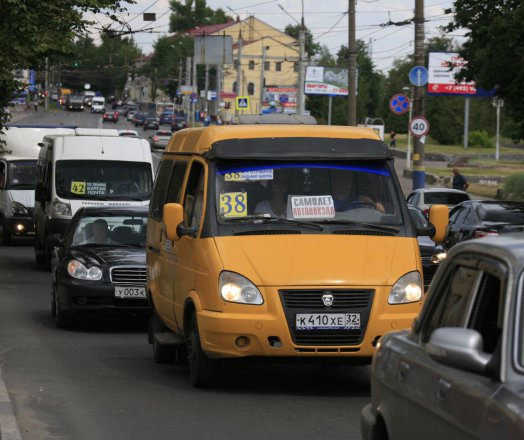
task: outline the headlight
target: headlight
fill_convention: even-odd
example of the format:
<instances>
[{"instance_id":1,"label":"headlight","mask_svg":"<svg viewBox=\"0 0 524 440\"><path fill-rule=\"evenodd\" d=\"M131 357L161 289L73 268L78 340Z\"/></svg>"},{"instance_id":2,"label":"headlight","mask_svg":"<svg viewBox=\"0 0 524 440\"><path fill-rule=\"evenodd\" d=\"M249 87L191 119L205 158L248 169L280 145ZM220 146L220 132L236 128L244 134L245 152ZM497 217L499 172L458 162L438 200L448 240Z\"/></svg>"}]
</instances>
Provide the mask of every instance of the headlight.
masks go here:
<instances>
[{"instance_id":1,"label":"headlight","mask_svg":"<svg viewBox=\"0 0 524 440\"><path fill-rule=\"evenodd\" d=\"M20 215L27 215L28 213L27 209L25 206L18 202L14 201L11 206L13 214Z\"/></svg>"},{"instance_id":2,"label":"headlight","mask_svg":"<svg viewBox=\"0 0 524 440\"><path fill-rule=\"evenodd\" d=\"M70 203L65 203L57 199L54 199L52 205L52 212L54 215L67 216L72 216L71 207Z\"/></svg>"},{"instance_id":3,"label":"headlight","mask_svg":"<svg viewBox=\"0 0 524 440\"><path fill-rule=\"evenodd\" d=\"M431 263L436 264L438 264L444 260L447 256L447 252L443 251L444 252L435 253L437 254L432 255L431 259Z\"/></svg>"},{"instance_id":4,"label":"headlight","mask_svg":"<svg viewBox=\"0 0 524 440\"><path fill-rule=\"evenodd\" d=\"M422 282L420 273L417 271L407 273L403 276L395 283L390 292L388 299L388 304L402 304L416 302L422 300Z\"/></svg>"},{"instance_id":5,"label":"headlight","mask_svg":"<svg viewBox=\"0 0 524 440\"><path fill-rule=\"evenodd\" d=\"M258 305L263 304L263 298L261 294L254 284L252 283L246 278L238 274L231 272L225 271L220 274L219 281L219 290L221 298L229 302Z\"/></svg>"},{"instance_id":6,"label":"headlight","mask_svg":"<svg viewBox=\"0 0 524 440\"><path fill-rule=\"evenodd\" d=\"M85 265L80 262L76 260L70 260L67 266L67 270L70 276L77 279L86 280L92 280L96 281L102 279L102 272L99 267L94 266L88 269Z\"/></svg>"}]
</instances>

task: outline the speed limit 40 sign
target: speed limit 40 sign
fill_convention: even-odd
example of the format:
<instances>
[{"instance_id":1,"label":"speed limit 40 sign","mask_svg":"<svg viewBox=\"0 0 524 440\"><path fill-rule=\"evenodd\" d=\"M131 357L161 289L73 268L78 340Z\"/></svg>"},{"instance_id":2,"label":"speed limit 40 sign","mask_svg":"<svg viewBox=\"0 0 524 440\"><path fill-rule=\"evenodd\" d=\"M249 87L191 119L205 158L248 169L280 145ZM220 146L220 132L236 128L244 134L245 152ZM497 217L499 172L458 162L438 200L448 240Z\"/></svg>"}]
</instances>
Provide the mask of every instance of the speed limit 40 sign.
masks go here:
<instances>
[{"instance_id":1,"label":"speed limit 40 sign","mask_svg":"<svg viewBox=\"0 0 524 440\"><path fill-rule=\"evenodd\" d=\"M416 137L421 137L426 135L429 131L430 126L428 120L421 116L417 116L412 119L409 124L409 129L412 135Z\"/></svg>"}]
</instances>

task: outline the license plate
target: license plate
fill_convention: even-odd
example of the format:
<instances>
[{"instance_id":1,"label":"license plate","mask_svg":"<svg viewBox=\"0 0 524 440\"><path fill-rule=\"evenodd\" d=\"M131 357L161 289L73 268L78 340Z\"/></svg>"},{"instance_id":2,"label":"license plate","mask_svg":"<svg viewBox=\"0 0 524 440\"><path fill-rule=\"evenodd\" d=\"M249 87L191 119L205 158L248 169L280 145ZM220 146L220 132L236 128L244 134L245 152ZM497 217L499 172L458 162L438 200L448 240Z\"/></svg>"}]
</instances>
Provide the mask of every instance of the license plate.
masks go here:
<instances>
[{"instance_id":1,"label":"license plate","mask_svg":"<svg viewBox=\"0 0 524 440\"><path fill-rule=\"evenodd\" d=\"M296 314L296 330L339 330L360 329L361 325L360 318L360 313L315 313L311 314Z\"/></svg>"},{"instance_id":2,"label":"license plate","mask_svg":"<svg viewBox=\"0 0 524 440\"><path fill-rule=\"evenodd\" d=\"M127 287L115 286L115 297L120 298L136 298L140 299L147 298L146 291L145 287Z\"/></svg>"}]
</instances>

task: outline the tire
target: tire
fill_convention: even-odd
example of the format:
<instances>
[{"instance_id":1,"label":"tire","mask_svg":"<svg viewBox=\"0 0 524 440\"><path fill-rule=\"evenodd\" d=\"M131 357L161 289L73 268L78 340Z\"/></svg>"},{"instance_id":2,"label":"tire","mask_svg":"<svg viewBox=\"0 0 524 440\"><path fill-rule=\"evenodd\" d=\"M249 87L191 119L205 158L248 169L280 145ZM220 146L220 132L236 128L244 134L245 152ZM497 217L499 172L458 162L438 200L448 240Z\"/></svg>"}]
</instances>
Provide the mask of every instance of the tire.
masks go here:
<instances>
[{"instance_id":1,"label":"tire","mask_svg":"<svg viewBox=\"0 0 524 440\"><path fill-rule=\"evenodd\" d=\"M55 298L55 323L58 328L67 329L71 329L74 325L74 318L70 312L63 311L61 308L60 303L58 298Z\"/></svg>"},{"instance_id":2,"label":"tire","mask_svg":"<svg viewBox=\"0 0 524 440\"><path fill-rule=\"evenodd\" d=\"M4 220L2 223L2 224L1 245L10 245L12 242L12 234L6 226L6 224Z\"/></svg>"},{"instance_id":3,"label":"tire","mask_svg":"<svg viewBox=\"0 0 524 440\"><path fill-rule=\"evenodd\" d=\"M51 302L51 316L54 318L56 318L57 311L56 302L56 295L55 291L54 282L53 284Z\"/></svg>"},{"instance_id":4,"label":"tire","mask_svg":"<svg viewBox=\"0 0 524 440\"><path fill-rule=\"evenodd\" d=\"M157 342L154 337L155 334L170 331L163 323L158 315L155 310L150 319L148 341L150 343L153 345L153 356L155 363L163 364L174 363L176 356L176 347L162 345Z\"/></svg>"},{"instance_id":5,"label":"tire","mask_svg":"<svg viewBox=\"0 0 524 440\"><path fill-rule=\"evenodd\" d=\"M189 334L186 339L187 354L189 363L191 384L197 388L203 388L216 386L219 376L219 364L217 360L209 359L202 350L196 315L194 313L191 318L190 329Z\"/></svg>"},{"instance_id":6,"label":"tire","mask_svg":"<svg viewBox=\"0 0 524 440\"><path fill-rule=\"evenodd\" d=\"M38 238L38 231L35 231L35 241L34 246L35 258L35 262L38 264L43 264L44 262L44 256L39 245Z\"/></svg>"},{"instance_id":7,"label":"tire","mask_svg":"<svg viewBox=\"0 0 524 440\"><path fill-rule=\"evenodd\" d=\"M46 242L45 244L44 242L43 262L46 270L51 271L52 250L53 249L49 249L49 247Z\"/></svg>"}]
</instances>

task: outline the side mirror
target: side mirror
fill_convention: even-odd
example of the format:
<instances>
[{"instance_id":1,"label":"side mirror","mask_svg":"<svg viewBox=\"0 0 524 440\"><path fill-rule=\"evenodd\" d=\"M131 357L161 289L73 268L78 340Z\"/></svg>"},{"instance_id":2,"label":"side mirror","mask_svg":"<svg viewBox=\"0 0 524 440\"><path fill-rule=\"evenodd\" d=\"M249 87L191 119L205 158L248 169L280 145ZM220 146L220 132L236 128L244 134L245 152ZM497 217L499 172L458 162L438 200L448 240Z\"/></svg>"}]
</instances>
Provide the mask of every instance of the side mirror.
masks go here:
<instances>
[{"instance_id":1,"label":"side mirror","mask_svg":"<svg viewBox=\"0 0 524 440\"><path fill-rule=\"evenodd\" d=\"M449 208L445 205L434 205L430 207L429 214L429 222L433 225L435 229L435 233L430 237L434 242L438 243L442 243L446 238L449 221Z\"/></svg>"},{"instance_id":2,"label":"side mirror","mask_svg":"<svg viewBox=\"0 0 524 440\"><path fill-rule=\"evenodd\" d=\"M183 221L183 205L176 203L169 203L164 205L163 210L163 221L164 221L167 238L172 241L178 240L180 237L177 232L179 226Z\"/></svg>"},{"instance_id":3,"label":"side mirror","mask_svg":"<svg viewBox=\"0 0 524 440\"><path fill-rule=\"evenodd\" d=\"M488 364L492 356L483 351L483 340L481 334L474 330L465 328L445 327L436 329L431 335L429 341L426 345L426 351L431 358L440 363L452 367L481 374L486 373Z\"/></svg>"},{"instance_id":4,"label":"side mirror","mask_svg":"<svg viewBox=\"0 0 524 440\"><path fill-rule=\"evenodd\" d=\"M48 192L46 188L46 187L38 185L35 190L35 200L41 202L46 202L48 199Z\"/></svg>"}]
</instances>

